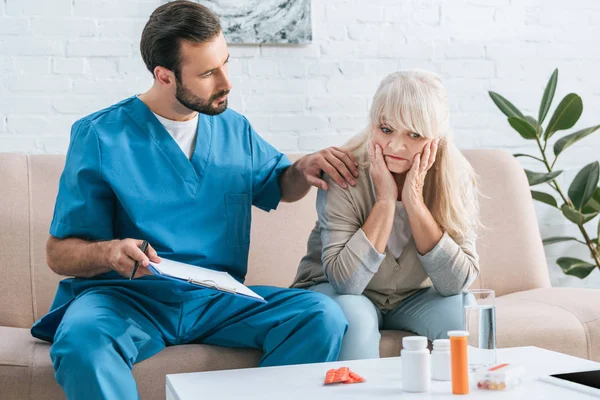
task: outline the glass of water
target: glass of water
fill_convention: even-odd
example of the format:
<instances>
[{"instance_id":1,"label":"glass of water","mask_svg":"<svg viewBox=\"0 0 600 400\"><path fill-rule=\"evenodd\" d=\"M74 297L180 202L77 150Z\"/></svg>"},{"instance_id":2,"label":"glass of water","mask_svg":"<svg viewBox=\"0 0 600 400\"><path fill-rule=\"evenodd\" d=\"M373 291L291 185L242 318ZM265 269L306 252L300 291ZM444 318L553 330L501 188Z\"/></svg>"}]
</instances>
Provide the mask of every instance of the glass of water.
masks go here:
<instances>
[{"instance_id":1,"label":"glass of water","mask_svg":"<svg viewBox=\"0 0 600 400\"><path fill-rule=\"evenodd\" d=\"M468 341L468 357L469 369L472 371L483 367L487 367L496 363L496 328L495 305L495 294L494 290L486 289L471 289L463 292L464 322L465 330L469 332Z\"/></svg>"}]
</instances>

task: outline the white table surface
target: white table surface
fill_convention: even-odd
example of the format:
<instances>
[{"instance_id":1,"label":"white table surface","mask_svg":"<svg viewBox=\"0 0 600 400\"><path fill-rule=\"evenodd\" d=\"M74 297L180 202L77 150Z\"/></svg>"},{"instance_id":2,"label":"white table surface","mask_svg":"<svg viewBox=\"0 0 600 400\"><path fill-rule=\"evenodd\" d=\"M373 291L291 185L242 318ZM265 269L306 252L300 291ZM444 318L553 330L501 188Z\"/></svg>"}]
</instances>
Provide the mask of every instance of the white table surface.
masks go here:
<instances>
[{"instance_id":1,"label":"white table surface","mask_svg":"<svg viewBox=\"0 0 600 400\"><path fill-rule=\"evenodd\" d=\"M431 391L427 393L407 393L402 390L400 357L366 360L261 368L255 368L166 375L166 391L168 400L216 399L222 400L271 399L291 400L352 399L447 399L465 397L471 399L536 399L553 400L592 399L597 397L537 380L537 376L566 372L572 372L600 368L600 363L595 362L535 347L518 347L498 350L498 363L511 363L524 365L527 373L523 383L507 391L493 391L476 389L474 378L470 380L471 387L470 394L463 396L455 396L451 394L451 382L432 381ZM347 365L353 371L365 378L366 382L358 384L323 385L325 374L328 369Z\"/></svg>"}]
</instances>

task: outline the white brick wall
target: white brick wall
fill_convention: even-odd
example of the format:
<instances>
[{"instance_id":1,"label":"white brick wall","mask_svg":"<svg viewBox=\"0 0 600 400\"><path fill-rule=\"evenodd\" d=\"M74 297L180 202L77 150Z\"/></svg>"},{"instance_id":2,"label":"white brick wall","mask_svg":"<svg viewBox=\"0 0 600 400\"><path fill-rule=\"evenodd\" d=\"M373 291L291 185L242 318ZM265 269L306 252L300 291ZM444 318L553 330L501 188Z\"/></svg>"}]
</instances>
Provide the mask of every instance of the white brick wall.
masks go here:
<instances>
[{"instance_id":1,"label":"white brick wall","mask_svg":"<svg viewBox=\"0 0 600 400\"><path fill-rule=\"evenodd\" d=\"M561 69L555 104L566 94L574 91L582 96L585 109L577 128L600 124L600 50L600 2L596 0L570 0L568 8L560 0L313 0L313 44L305 46L230 46L233 88L230 105L245 114L264 137L285 152L308 152L341 143L363 126L372 96L381 78L394 70L418 67L440 72L450 92L455 136L461 148L498 148L535 153L535 147L515 134L486 94L489 89L500 92L529 114L535 114L547 80L554 67ZM79 117L146 89L152 81L139 56L139 36L150 12L164 1L160 0L1 0L0 5L0 151L59 153L67 151L70 124ZM580 167L600 157L600 133L569 149L557 165L566 171L560 179L565 189ZM585 247L570 243L546 247L553 282L557 285L600 287L600 271L583 281L564 276L553 262L564 255L586 258ZM536 204L542 235L577 235L577 230L555 211L542 204ZM523 165L536 169L535 161L524 160Z\"/></svg>"}]
</instances>

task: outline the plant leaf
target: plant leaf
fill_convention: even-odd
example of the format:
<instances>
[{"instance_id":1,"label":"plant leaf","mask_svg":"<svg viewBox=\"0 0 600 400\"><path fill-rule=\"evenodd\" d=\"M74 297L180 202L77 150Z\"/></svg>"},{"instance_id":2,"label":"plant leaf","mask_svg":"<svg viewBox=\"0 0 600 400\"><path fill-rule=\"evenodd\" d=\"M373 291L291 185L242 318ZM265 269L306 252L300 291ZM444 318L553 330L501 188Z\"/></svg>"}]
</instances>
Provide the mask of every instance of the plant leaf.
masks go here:
<instances>
[{"instance_id":1,"label":"plant leaf","mask_svg":"<svg viewBox=\"0 0 600 400\"><path fill-rule=\"evenodd\" d=\"M516 117L525 118L523 114L509 101L499 94L492 91L488 91L489 95L494 102L501 111L508 117Z\"/></svg>"},{"instance_id":2,"label":"plant leaf","mask_svg":"<svg viewBox=\"0 0 600 400\"><path fill-rule=\"evenodd\" d=\"M513 156L518 158L519 157L528 157L536 160L543 163L544 161L541 159L531 155L522 153L517 153L513 154Z\"/></svg>"},{"instance_id":3,"label":"plant leaf","mask_svg":"<svg viewBox=\"0 0 600 400\"><path fill-rule=\"evenodd\" d=\"M535 128L537 128L539 126L538 122L534 117L530 116L525 116L525 118L524 118L529 124Z\"/></svg>"},{"instance_id":4,"label":"plant leaf","mask_svg":"<svg viewBox=\"0 0 600 400\"><path fill-rule=\"evenodd\" d=\"M600 245L600 219L598 222L598 227L597 231L598 235L597 242L599 247Z\"/></svg>"},{"instance_id":5,"label":"plant leaf","mask_svg":"<svg viewBox=\"0 0 600 400\"><path fill-rule=\"evenodd\" d=\"M525 139L535 139L537 136L537 132L535 128L527 121L518 117L509 117L508 120L509 124Z\"/></svg>"},{"instance_id":6,"label":"plant leaf","mask_svg":"<svg viewBox=\"0 0 600 400\"><path fill-rule=\"evenodd\" d=\"M597 187L594 191L593 195L592 196L585 206L583 207L582 211L587 212L600 212L600 187Z\"/></svg>"},{"instance_id":7,"label":"plant leaf","mask_svg":"<svg viewBox=\"0 0 600 400\"><path fill-rule=\"evenodd\" d=\"M546 245L562 242L567 241L576 241L581 243L581 241L576 238L572 237L551 237L543 239L543 244Z\"/></svg>"},{"instance_id":8,"label":"plant leaf","mask_svg":"<svg viewBox=\"0 0 600 400\"><path fill-rule=\"evenodd\" d=\"M558 74L558 69L555 69L550 78L545 89L541 102L539 111L538 120L540 125L542 124L548 112L552 102L555 92L557 84Z\"/></svg>"},{"instance_id":9,"label":"plant leaf","mask_svg":"<svg viewBox=\"0 0 600 400\"><path fill-rule=\"evenodd\" d=\"M599 213L584 214L575 209L568 204L564 204L560 207L563 213L567 219L576 224L580 224L582 225L590 221L596 217Z\"/></svg>"},{"instance_id":10,"label":"plant leaf","mask_svg":"<svg viewBox=\"0 0 600 400\"><path fill-rule=\"evenodd\" d=\"M586 205L581 209L581 213L584 214L593 214L597 212L598 211L591 207Z\"/></svg>"},{"instance_id":11,"label":"plant leaf","mask_svg":"<svg viewBox=\"0 0 600 400\"><path fill-rule=\"evenodd\" d=\"M589 275L596 267L596 266L587 262L578 259L567 257L562 257L557 260L557 264L558 264L565 274L575 276L581 279L583 279Z\"/></svg>"},{"instance_id":12,"label":"plant leaf","mask_svg":"<svg viewBox=\"0 0 600 400\"><path fill-rule=\"evenodd\" d=\"M575 125L581 115L583 110L583 106L581 98L577 94L571 93L566 96L562 100L555 111L546 129L545 136L545 140L548 140L556 131L561 130L568 129Z\"/></svg>"},{"instance_id":13,"label":"plant leaf","mask_svg":"<svg viewBox=\"0 0 600 400\"><path fill-rule=\"evenodd\" d=\"M536 136L539 136L540 132L540 125L536 119L530 116L526 116L525 119L536 131Z\"/></svg>"},{"instance_id":14,"label":"plant leaf","mask_svg":"<svg viewBox=\"0 0 600 400\"><path fill-rule=\"evenodd\" d=\"M531 191L533 199L545 203L554 207L558 208L558 206L557 202L553 196L549 194L543 192L535 191Z\"/></svg>"},{"instance_id":15,"label":"plant leaf","mask_svg":"<svg viewBox=\"0 0 600 400\"><path fill-rule=\"evenodd\" d=\"M554 154L557 156L563 151L578 141L582 139L596 131L600 129L600 125L590 127L576 132L572 134L566 136L558 140L554 145Z\"/></svg>"},{"instance_id":16,"label":"plant leaf","mask_svg":"<svg viewBox=\"0 0 600 400\"><path fill-rule=\"evenodd\" d=\"M598 184L600 176L600 163L597 161L587 165L581 169L574 179L569 188L568 193L569 197L573 203L574 207L580 211L583 207L591 198Z\"/></svg>"},{"instance_id":17,"label":"plant leaf","mask_svg":"<svg viewBox=\"0 0 600 400\"><path fill-rule=\"evenodd\" d=\"M550 172L551 173L541 173L535 172L525 169L525 172L527 176L530 186L534 186L543 183L547 182L552 180L562 173L562 170Z\"/></svg>"}]
</instances>

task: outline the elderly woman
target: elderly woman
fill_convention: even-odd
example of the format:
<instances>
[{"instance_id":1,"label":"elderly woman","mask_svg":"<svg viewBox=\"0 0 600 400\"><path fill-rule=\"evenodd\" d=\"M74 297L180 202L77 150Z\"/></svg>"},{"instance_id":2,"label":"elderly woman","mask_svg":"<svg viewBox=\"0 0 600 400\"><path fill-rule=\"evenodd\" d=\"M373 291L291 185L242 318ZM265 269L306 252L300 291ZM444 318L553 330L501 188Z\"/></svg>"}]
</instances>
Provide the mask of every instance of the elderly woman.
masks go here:
<instances>
[{"instance_id":1,"label":"elderly woman","mask_svg":"<svg viewBox=\"0 0 600 400\"><path fill-rule=\"evenodd\" d=\"M340 355L341 360L379 357L380 329L405 330L433 339L447 337L447 330L462 329L462 292L478 276L479 268L475 244L478 216L478 192L472 167L453 143L449 126L449 109L446 91L438 77L432 73L416 70L391 74L382 81L373 99L368 126L345 146L353 152L359 164L360 173L354 186L342 188L329 176L323 176L328 185L319 190L317 198L318 221L308 240L308 253L301 261L293 286L323 293L333 298L342 308L349 322Z\"/></svg>"}]
</instances>

